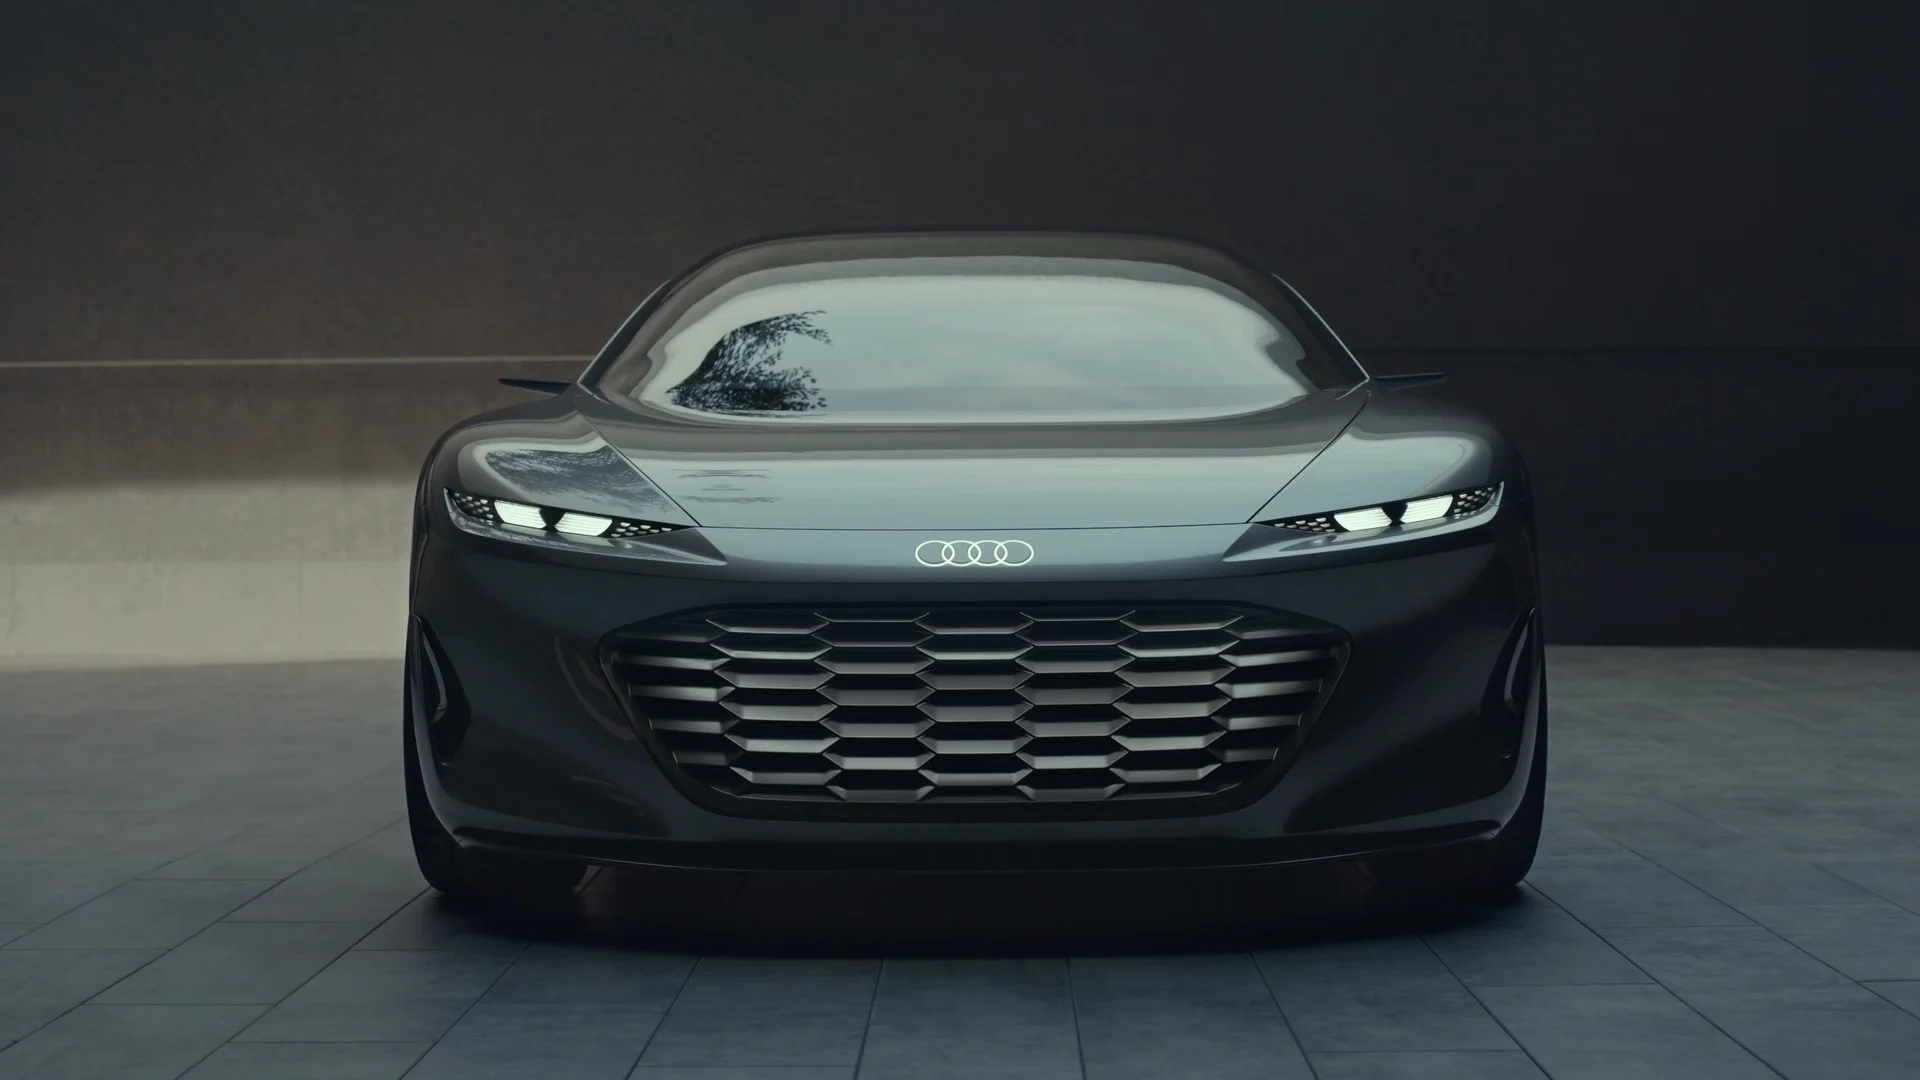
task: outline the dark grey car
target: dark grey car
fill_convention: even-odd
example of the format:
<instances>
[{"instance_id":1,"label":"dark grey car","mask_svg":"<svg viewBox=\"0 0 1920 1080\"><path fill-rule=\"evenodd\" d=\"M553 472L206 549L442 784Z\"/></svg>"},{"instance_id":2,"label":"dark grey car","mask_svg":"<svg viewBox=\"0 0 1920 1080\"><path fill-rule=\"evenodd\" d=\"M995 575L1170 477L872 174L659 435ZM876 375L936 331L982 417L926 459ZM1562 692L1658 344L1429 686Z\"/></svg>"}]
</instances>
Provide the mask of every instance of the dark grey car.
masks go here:
<instances>
[{"instance_id":1,"label":"dark grey car","mask_svg":"<svg viewBox=\"0 0 1920 1080\"><path fill-rule=\"evenodd\" d=\"M1522 460L1485 420L1372 379L1301 298L1279 280L1206 245L1150 237L1052 233L936 233L812 237L751 244L716 257L654 293L574 384L521 384L551 397L465 421L439 440L421 475L415 515L405 739L413 836L426 879L447 894L570 889L590 864L802 870L1213 867L1416 857L1484 895L1519 882L1533 862L1544 798L1546 714L1530 489Z\"/></svg>"}]
</instances>

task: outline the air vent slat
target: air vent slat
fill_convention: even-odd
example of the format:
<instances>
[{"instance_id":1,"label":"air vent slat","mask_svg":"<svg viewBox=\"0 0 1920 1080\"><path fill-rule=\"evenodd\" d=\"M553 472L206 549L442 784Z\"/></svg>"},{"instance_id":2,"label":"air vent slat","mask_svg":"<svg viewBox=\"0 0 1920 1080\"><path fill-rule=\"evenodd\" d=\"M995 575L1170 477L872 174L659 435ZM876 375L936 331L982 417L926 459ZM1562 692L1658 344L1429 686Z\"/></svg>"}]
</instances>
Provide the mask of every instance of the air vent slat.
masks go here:
<instances>
[{"instance_id":1,"label":"air vent slat","mask_svg":"<svg viewBox=\"0 0 1920 1080\"><path fill-rule=\"evenodd\" d=\"M638 721L687 783L703 784L746 807L822 803L876 805L875 813L964 813L964 806L1003 803L1155 802L1217 795L1264 776L1293 755L1303 720L1330 688L1346 644L1339 631L1261 608L1118 606L1101 607L725 609L660 620L612 635L606 645L608 669L621 681Z\"/></svg>"}]
</instances>

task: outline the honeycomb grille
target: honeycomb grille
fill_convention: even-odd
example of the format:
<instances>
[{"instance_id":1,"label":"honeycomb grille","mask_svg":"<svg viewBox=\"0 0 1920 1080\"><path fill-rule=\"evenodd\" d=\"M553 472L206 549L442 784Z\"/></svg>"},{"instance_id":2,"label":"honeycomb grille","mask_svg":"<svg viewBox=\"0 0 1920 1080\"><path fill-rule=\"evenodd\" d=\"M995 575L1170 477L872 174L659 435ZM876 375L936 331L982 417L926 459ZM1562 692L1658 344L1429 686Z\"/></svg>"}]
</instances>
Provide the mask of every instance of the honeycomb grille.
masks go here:
<instances>
[{"instance_id":1,"label":"honeycomb grille","mask_svg":"<svg viewBox=\"0 0 1920 1080\"><path fill-rule=\"evenodd\" d=\"M655 744L686 777L726 795L748 799L848 803L1011 802L1092 802L1215 795L1247 782L1292 750L1304 719L1329 687L1344 648L1344 636L1330 628L1265 610L1216 607L818 609L713 610L633 627L608 639L606 664Z\"/></svg>"},{"instance_id":2,"label":"honeycomb grille","mask_svg":"<svg viewBox=\"0 0 1920 1080\"><path fill-rule=\"evenodd\" d=\"M450 492L449 497L455 506L462 512L472 517L492 523L498 523L500 519L494 509L492 500L460 492Z\"/></svg>"},{"instance_id":3,"label":"honeycomb grille","mask_svg":"<svg viewBox=\"0 0 1920 1080\"><path fill-rule=\"evenodd\" d=\"M1279 526L1299 531L1333 534L1343 531L1331 516L1323 515L1318 517L1294 519L1284 522Z\"/></svg>"},{"instance_id":4,"label":"honeycomb grille","mask_svg":"<svg viewBox=\"0 0 1920 1080\"><path fill-rule=\"evenodd\" d=\"M1498 488L1488 487L1457 494L1448 513L1448 517L1459 517L1478 512L1486 507L1498 490Z\"/></svg>"}]
</instances>

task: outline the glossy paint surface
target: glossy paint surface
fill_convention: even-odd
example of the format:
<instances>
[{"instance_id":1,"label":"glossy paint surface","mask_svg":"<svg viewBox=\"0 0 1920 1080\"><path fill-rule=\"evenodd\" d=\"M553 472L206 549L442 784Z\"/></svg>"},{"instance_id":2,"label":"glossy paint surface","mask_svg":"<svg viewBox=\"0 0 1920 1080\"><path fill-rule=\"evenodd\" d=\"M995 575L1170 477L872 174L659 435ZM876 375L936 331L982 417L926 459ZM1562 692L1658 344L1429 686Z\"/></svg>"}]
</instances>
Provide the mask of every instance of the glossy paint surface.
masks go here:
<instances>
[{"instance_id":1,"label":"glossy paint surface","mask_svg":"<svg viewBox=\"0 0 1920 1080\"><path fill-rule=\"evenodd\" d=\"M704 845L722 843L982 843L1207 840L1251 843L1350 832L1360 844L1405 830L1501 822L1511 811L1527 771L1488 742L1505 721L1482 711L1489 686L1499 678L1504 644L1536 602L1523 528L1513 518L1484 529L1474 544L1410 557L1239 577L1125 582L950 582L911 586L882 582L714 580L598 570L502 555L433 539L423 557L413 608L434 633L447 670L470 708L470 727L458 756L434 772L436 806L449 826L533 836ZM613 630L658 615L713 606L896 605L908 597L929 604L1247 603L1289 611L1340 627L1352 638L1349 663L1298 759L1258 801L1227 814L1099 819L1056 817L1014 822L888 820L883 807L870 821L819 823L720 813L692 802L667 779L600 667L599 644ZM677 857L692 860L725 855L685 850Z\"/></svg>"},{"instance_id":2,"label":"glossy paint surface","mask_svg":"<svg viewBox=\"0 0 1920 1080\"><path fill-rule=\"evenodd\" d=\"M428 788L441 819L469 842L525 846L595 844L611 860L717 866L744 843L815 852L907 843L1158 843L1183 839L1280 847L1269 852L1374 851L1448 831L1449 843L1493 830L1512 813L1529 773L1526 753L1492 752L1510 722L1488 712L1489 687L1511 675L1510 643L1538 606L1530 491L1523 462L1482 417L1373 385L1361 376L1277 408L1234 416L1169 422L1042 424L763 424L669 414L585 386L466 422L444 436L421 474L412 611L472 711L459 755L429 768ZM1037 812L1025 821L867 817L816 823L712 807L668 777L600 665L600 644L623 626L701 607L901 604L1243 603L1291 612L1337 627L1352 640L1350 658L1297 759L1251 802L1225 813ZM614 545L457 521L448 491L681 527ZM1259 524L1480 487L1499 489L1488 508L1464 518L1357 533L1312 535ZM955 565L915 558L927 543L1017 543L1027 559ZM650 315L676 295L670 283L612 340L583 383L644 342ZM1345 354L1303 302L1285 313L1303 340ZM1514 720L1526 747L1543 705L1535 695Z\"/></svg>"},{"instance_id":3,"label":"glossy paint surface","mask_svg":"<svg viewBox=\"0 0 1920 1080\"><path fill-rule=\"evenodd\" d=\"M619 415L596 414L597 426L690 515L704 525L721 528L874 529L1020 529L1129 528L1246 522L1266 499L1295 477L1355 415L1362 400L1324 393L1265 417L1133 429L1123 426L1053 429L977 426L867 436L794 430L767 437L768 446L676 454L674 435Z\"/></svg>"},{"instance_id":4,"label":"glossy paint surface","mask_svg":"<svg viewBox=\"0 0 1920 1080\"><path fill-rule=\"evenodd\" d=\"M759 578L773 573L817 580L948 580L910 557L924 540L1018 540L1035 546L1035 558L1020 567L969 567L982 580L1176 578L1256 572L1250 563L1285 557L1348 559L1364 544L1433 543L1467 523L1443 522L1333 540L1267 528L1258 521L1322 513L1492 484L1504 485L1503 507L1528 498L1519 459L1485 421L1442 405L1363 389L1342 394L1324 393L1272 416L1153 427L1147 430L957 427L913 434L850 428L741 432L733 446L709 430L645 423L579 390L470 424L452 435L429 470L428 486L573 510L698 528L626 546L620 555L604 544L541 542L561 557L684 563L689 554L726 565L652 570Z\"/></svg>"}]
</instances>

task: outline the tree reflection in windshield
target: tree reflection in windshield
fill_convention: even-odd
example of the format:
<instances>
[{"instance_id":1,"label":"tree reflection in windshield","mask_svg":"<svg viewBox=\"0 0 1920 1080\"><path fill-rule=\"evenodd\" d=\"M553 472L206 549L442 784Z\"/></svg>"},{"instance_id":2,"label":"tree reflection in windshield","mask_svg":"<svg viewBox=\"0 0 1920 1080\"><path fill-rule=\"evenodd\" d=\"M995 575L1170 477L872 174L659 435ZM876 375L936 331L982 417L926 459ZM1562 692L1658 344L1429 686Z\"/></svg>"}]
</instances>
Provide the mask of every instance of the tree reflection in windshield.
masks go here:
<instances>
[{"instance_id":1,"label":"tree reflection in windshield","mask_svg":"<svg viewBox=\"0 0 1920 1080\"><path fill-rule=\"evenodd\" d=\"M716 413L788 413L816 410L827 405L811 370L801 367L780 370L784 343L793 334L831 345L827 332L811 320L822 311L810 311L777 316L741 326L723 335L689 377L668 392L672 403L683 408Z\"/></svg>"}]
</instances>

